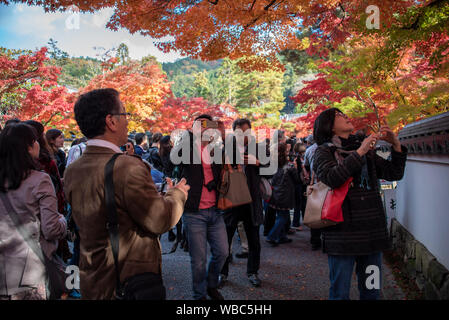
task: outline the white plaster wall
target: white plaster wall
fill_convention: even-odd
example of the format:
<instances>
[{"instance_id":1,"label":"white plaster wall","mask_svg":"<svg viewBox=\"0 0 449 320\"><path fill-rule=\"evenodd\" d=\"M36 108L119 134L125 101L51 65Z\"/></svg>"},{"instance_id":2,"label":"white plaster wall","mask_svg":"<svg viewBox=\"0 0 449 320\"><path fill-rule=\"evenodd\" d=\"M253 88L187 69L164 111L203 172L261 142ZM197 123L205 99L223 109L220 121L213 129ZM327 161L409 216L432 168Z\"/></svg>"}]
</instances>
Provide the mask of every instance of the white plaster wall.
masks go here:
<instances>
[{"instance_id":1,"label":"white plaster wall","mask_svg":"<svg viewBox=\"0 0 449 320\"><path fill-rule=\"evenodd\" d=\"M383 195L384 205L386 213L387 219L387 225L390 230L391 224L391 219L395 217L396 216L397 204L396 193L396 189L387 190L383 190ZM396 204L395 210L391 208L391 199L393 199Z\"/></svg>"},{"instance_id":2,"label":"white plaster wall","mask_svg":"<svg viewBox=\"0 0 449 320\"><path fill-rule=\"evenodd\" d=\"M397 207L395 211L395 217L404 227L436 257L439 262L449 269L449 156L409 155L406 166L404 178L399 182L396 191Z\"/></svg>"}]
</instances>

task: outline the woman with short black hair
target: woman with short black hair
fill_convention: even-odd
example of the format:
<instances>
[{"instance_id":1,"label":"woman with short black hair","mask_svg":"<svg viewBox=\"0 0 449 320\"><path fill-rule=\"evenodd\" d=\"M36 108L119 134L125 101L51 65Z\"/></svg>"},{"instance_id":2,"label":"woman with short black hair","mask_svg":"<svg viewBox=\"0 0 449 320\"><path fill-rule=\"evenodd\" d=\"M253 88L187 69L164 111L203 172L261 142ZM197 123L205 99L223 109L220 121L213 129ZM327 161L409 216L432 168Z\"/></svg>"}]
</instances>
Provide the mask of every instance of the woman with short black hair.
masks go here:
<instances>
[{"instance_id":1,"label":"woman with short black hair","mask_svg":"<svg viewBox=\"0 0 449 320\"><path fill-rule=\"evenodd\" d=\"M0 281L0 300L37 299L47 299L47 294L45 288L46 273L44 264L38 256L31 248L19 232L12 215L14 211L19 218L23 229L30 235L31 241L36 241L36 247L42 250L43 254L51 259L57 247L57 240L65 237L66 227L66 220L57 210L57 201L52 181L46 173L36 170L36 163L39 156L40 147L37 138L37 134L34 128L24 123L19 123L6 126L0 135L0 190L1 194L0 209L0 278L6 281ZM10 203L11 209L7 209Z\"/></svg>"},{"instance_id":2,"label":"woman with short black hair","mask_svg":"<svg viewBox=\"0 0 449 320\"><path fill-rule=\"evenodd\" d=\"M335 107L322 112L315 121L314 128L314 138L318 145L314 158L313 168L318 179L333 189L342 186L351 176L353 180L342 206L344 222L323 229L323 252L327 253L330 273L330 283L329 299L336 300L349 299L349 294L352 275L355 263L359 283L360 299L379 299L381 280L382 251L390 248L390 242L387 229L386 217L379 191L378 179L384 179L390 181L399 180L403 177L405 166L407 149L401 145L398 139L388 126L382 126L379 133L373 133L362 141L359 136L350 135L355 130L348 117ZM374 149L375 143L380 139L392 144L391 161L386 160L377 155ZM366 279L373 272L367 269L368 265L379 269L378 286L367 288Z\"/></svg>"}]
</instances>

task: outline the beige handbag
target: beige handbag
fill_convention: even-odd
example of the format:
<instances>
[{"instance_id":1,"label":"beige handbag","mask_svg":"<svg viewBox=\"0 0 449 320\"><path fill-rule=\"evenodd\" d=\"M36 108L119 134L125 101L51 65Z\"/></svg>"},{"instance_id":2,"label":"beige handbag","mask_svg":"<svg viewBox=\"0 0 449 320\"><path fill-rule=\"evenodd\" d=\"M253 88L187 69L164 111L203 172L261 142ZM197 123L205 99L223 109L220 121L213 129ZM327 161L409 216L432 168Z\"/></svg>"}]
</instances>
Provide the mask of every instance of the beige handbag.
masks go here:
<instances>
[{"instance_id":1,"label":"beige handbag","mask_svg":"<svg viewBox=\"0 0 449 320\"><path fill-rule=\"evenodd\" d=\"M222 210L228 209L242 205L251 203L252 200L248 186L246 176L243 171L241 166L239 164L237 170L232 169L231 165L225 165L223 169L223 176L221 184L219 190L219 195L217 207Z\"/></svg>"},{"instance_id":2,"label":"beige handbag","mask_svg":"<svg viewBox=\"0 0 449 320\"><path fill-rule=\"evenodd\" d=\"M330 189L327 185L321 182L320 182L307 186L307 201L305 213L303 223L310 228L314 229L334 225L338 223L336 222L321 219L321 214L322 210L327 194Z\"/></svg>"},{"instance_id":3,"label":"beige handbag","mask_svg":"<svg viewBox=\"0 0 449 320\"><path fill-rule=\"evenodd\" d=\"M312 173L311 185L307 186L307 201L304 219L303 223L313 229L328 227L343 222L343 218L342 205L353 179L351 176L342 186L335 189L332 189L321 181L314 184L312 184L314 180L314 173Z\"/></svg>"}]
</instances>

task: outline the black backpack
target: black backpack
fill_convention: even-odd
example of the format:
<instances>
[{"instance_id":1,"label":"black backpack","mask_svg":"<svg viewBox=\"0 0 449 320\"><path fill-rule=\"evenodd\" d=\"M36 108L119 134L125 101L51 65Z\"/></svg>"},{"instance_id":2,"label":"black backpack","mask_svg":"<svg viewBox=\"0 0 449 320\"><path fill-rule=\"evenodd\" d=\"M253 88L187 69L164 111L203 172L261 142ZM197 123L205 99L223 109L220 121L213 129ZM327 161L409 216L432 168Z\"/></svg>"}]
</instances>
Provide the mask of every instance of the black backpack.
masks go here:
<instances>
[{"instance_id":1,"label":"black backpack","mask_svg":"<svg viewBox=\"0 0 449 320\"><path fill-rule=\"evenodd\" d=\"M148 152L143 155L142 158L147 161L151 164L154 165L154 158L158 151L157 147L152 147L150 148L149 148Z\"/></svg>"}]
</instances>

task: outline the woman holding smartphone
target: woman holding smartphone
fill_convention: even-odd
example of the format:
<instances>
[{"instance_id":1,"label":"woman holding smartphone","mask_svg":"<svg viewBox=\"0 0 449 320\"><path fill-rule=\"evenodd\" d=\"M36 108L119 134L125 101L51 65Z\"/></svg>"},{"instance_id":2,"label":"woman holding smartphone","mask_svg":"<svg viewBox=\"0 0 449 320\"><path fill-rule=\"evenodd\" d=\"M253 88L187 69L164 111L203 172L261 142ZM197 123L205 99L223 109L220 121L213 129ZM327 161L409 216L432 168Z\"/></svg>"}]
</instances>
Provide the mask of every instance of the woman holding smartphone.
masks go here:
<instances>
[{"instance_id":1,"label":"woman holding smartphone","mask_svg":"<svg viewBox=\"0 0 449 320\"><path fill-rule=\"evenodd\" d=\"M342 206L344 222L334 226L323 228L323 252L328 254L330 281L329 299L334 300L349 299L349 294L352 275L355 263L361 300L374 300L379 298L380 294L382 255L382 251L390 248L390 242L387 229L386 217L379 191L378 179L384 179L390 181L400 180L403 176L405 167L407 149L401 145L397 137L388 126L382 126L379 133L371 134L362 141L360 136L351 135L354 128L348 117L335 107L322 112L315 121L314 138L318 145L314 159L314 170L319 180L332 188L337 188L344 184L352 176L353 180ZM375 144L378 139L391 143L391 160L386 160L377 155L374 149ZM377 271L379 276L372 285L367 286L367 278Z\"/></svg>"}]
</instances>

